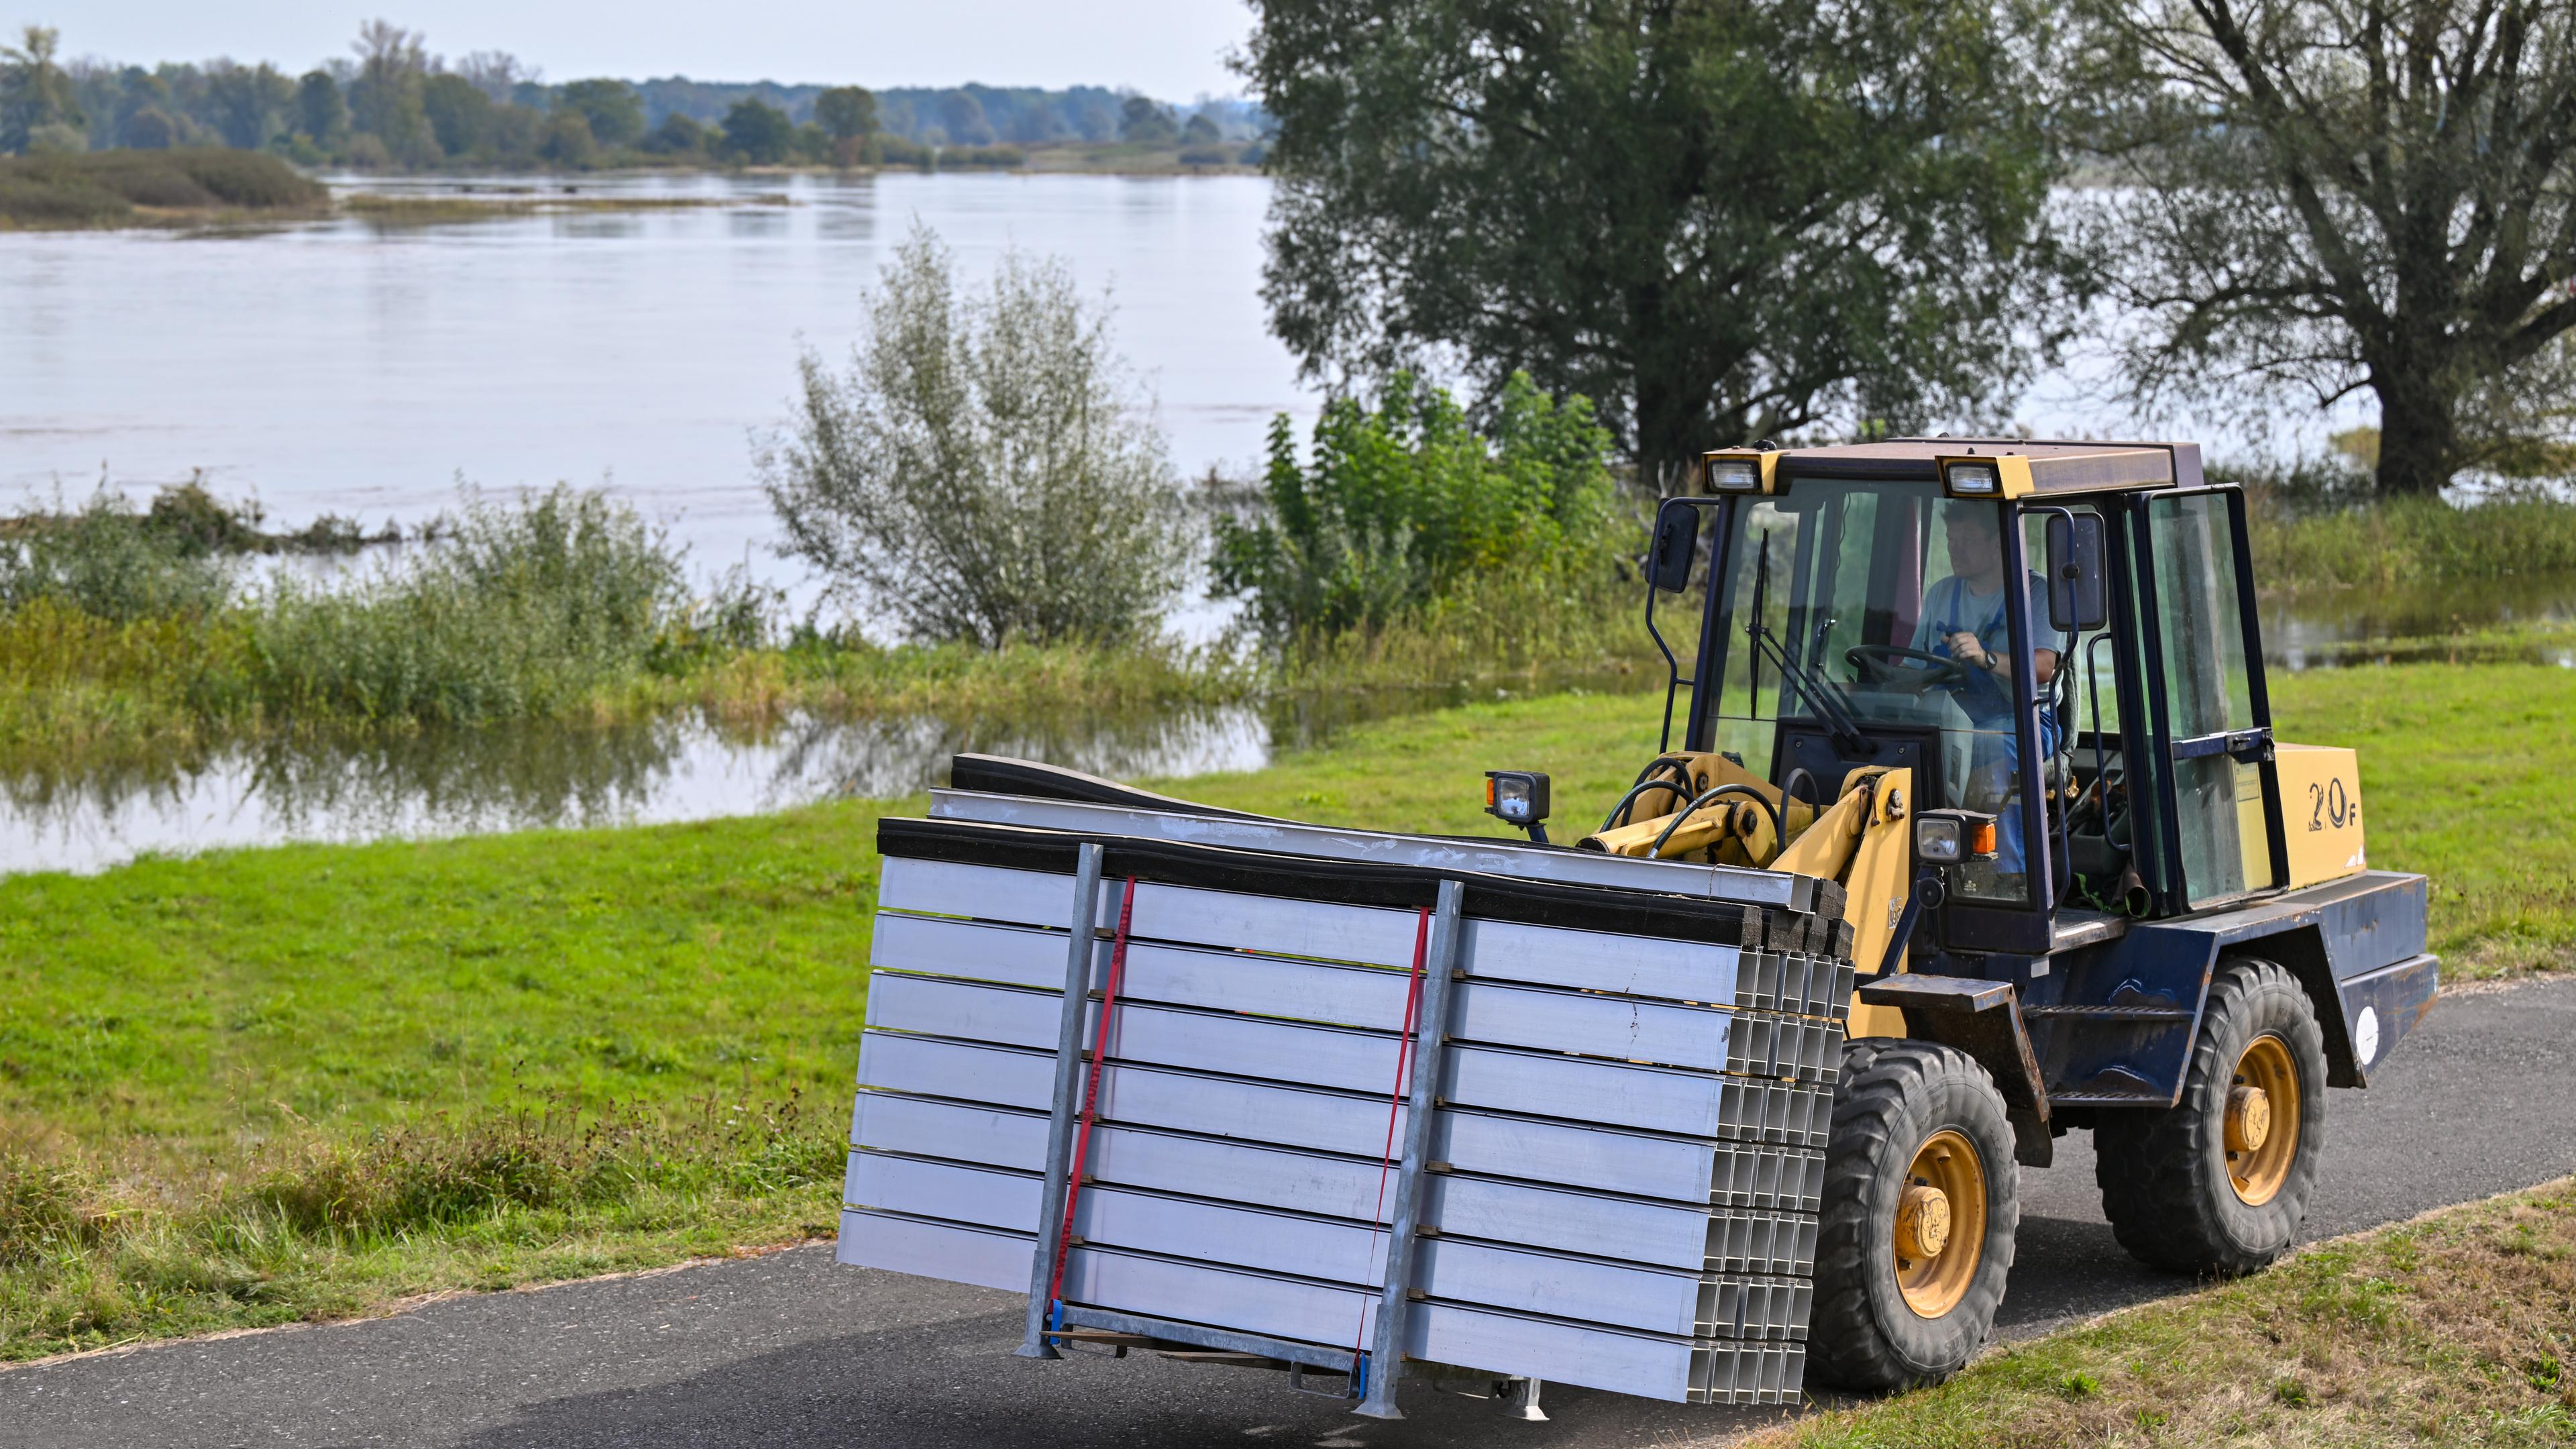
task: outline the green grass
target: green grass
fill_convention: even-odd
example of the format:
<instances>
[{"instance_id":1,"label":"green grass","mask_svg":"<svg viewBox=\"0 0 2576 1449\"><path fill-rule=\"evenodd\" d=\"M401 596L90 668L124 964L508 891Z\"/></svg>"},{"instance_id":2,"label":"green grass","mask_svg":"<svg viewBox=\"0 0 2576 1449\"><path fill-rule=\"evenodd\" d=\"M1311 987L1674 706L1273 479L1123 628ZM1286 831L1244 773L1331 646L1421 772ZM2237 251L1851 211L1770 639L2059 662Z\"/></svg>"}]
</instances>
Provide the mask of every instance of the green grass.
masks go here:
<instances>
[{"instance_id":1,"label":"green grass","mask_svg":"<svg viewBox=\"0 0 2576 1449\"><path fill-rule=\"evenodd\" d=\"M2452 981L2576 962L2576 832L2566 817L2566 781L2576 774L2576 669L2520 664L2363 666L2271 677L2278 733L2285 740L2359 748L2369 861L2375 867L2422 872L2432 878L2432 940Z\"/></svg>"},{"instance_id":2,"label":"green grass","mask_svg":"<svg viewBox=\"0 0 2576 1449\"><path fill-rule=\"evenodd\" d=\"M26 876L0 881L0 1359L155 1335L365 1311L413 1292L523 1282L791 1239L830 1223L835 1139L864 1013L874 822L903 800L671 826L247 851L144 861L94 877ZM2576 854L2555 783L2576 772L2576 671L2527 666L2408 665L2289 676L2275 686L2284 737L2360 747L2373 863L2435 872L2434 932L2453 976L2566 965L2576 953ZM1504 833L1479 807L1485 767L1549 769L1567 829L1616 796L1657 742L1659 694L1517 699L1377 722L1261 771L1159 783L1209 803L1328 822L1447 833Z\"/></svg>"},{"instance_id":3,"label":"green grass","mask_svg":"<svg viewBox=\"0 0 2576 1449\"><path fill-rule=\"evenodd\" d=\"M2283 1449L2351 1449L2395 1444L2568 1445L2576 1432L2576 1178L2436 1212L2413 1222L2315 1246L2263 1274L1990 1353L1943 1386L1829 1413L1752 1441L1762 1449L2054 1449L2062 1445L2279 1446Z\"/></svg>"}]
</instances>

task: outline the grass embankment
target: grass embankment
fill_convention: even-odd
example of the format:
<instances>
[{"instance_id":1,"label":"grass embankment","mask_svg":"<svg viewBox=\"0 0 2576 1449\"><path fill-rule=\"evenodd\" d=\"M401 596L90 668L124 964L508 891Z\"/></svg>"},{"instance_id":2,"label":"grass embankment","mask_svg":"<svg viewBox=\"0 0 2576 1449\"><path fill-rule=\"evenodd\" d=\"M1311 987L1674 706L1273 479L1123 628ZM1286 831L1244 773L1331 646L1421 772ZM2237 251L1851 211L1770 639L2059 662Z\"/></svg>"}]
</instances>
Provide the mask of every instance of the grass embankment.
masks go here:
<instances>
[{"instance_id":1,"label":"grass embankment","mask_svg":"<svg viewBox=\"0 0 2576 1449\"><path fill-rule=\"evenodd\" d=\"M278 158L263 153L212 148L162 151L115 151L67 155L0 157L0 230L195 224L242 219L277 220L328 214L329 191Z\"/></svg>"},{"instance_id":2,"label":"grass embankment","mask_svg":"<svg viewBox=\"0 0 2576 1449\"><path fill-rule=\"evenodd\" d=\"M796 1238L830 1226L846 1087L864 1011L875 819L918 802L853 802L769 816L652 828L250 851L142 862L95 877L23 876L0 885L0 1359L169 1334L363 1312L418 1291L539 1281ZM2284 734L2362 747L2374 862L2437 873L2434 932L2455 977L2567 963L2576 947L2576 843L2560 824L2557 783L2576 770L2576 671L2423 665L2298 676L2280 688ZM1623 787L1658 735L1653 695L1567 695L1456 709L1373 724L1259 772L1162 784L1214 804L1316 820L1449 833L1499 833L1481 810L1481 770L1509 764L1552 770L1568 826Z\"/></svg>"},{"instance_id":3,"label":"grass embankment","mask_svg":"<svg viewBox=\"0 0 2576 1449\"><path fill-rule=\"evenodd\" d=\"M2309 1249L2266 1273L1994 1352L1942 1387L1844 1409L1754 1441L1767 1449L1849 1449L2095 1445L2198 1446L2568 1445L2576 1429L2576 1179L2565 1179Z\"/></svg>"}]
</instances>

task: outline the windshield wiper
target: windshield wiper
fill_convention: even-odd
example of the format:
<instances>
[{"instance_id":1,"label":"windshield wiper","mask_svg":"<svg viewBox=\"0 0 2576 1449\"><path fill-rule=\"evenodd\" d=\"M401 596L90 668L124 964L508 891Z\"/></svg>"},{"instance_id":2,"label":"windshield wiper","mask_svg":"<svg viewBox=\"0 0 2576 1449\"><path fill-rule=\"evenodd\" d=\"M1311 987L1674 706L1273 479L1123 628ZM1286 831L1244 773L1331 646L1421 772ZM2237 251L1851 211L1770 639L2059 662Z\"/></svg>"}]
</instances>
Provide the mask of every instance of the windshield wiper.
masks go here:
<instances>
[{"instance_id":1,"label":"windshield wiper","mask_svg":"<svg viewBox=\"0 0 2576 1449\"><path fill-rule=\"evenodd\" d=\"M1758 717L1759 668L1766 655L1781 674L1784 686L1793 687L1810 711L1824 722L1843 755L1864 758L1876 753L1870 741L1862 734L1848 696L1828 681L1821 681L1793 659L1763 622L1768 576L1767 560L1770 535L1766 532L1758 549L1751 613L1745 631L1754 655L1748 662L1749 713Z\"/></svg>"}]
</instances>

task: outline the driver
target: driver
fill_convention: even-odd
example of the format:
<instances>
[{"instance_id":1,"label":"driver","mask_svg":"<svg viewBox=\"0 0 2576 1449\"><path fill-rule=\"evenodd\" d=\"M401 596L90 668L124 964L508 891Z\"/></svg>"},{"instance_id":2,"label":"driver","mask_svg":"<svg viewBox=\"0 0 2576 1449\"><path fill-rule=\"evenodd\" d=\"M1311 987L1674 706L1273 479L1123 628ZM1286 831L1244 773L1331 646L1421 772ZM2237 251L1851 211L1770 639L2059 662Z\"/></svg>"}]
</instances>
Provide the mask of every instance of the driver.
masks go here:
<instances>
[{"instance_id":1,"label":"driver","mask_svg":"<svg viewBox=\"0 0 2576 1449\"><path fill-rule=\"evenodd\" d=\"M1970 673L1949 687L1974 730L1963 806L1998 815L1997 874L2016 877L2026 871L2020 811L2004 808L2018 777L2018 740L2012 717L2013 677L2006 595L2001 508L1991 503L1952 501L1942 510L1952 572L1926 589L1913 648L1960 663ZM2025 578L2034 646L2028 655L2035 686L2044 692L2056 675L2065 639L2050 627L2046 580L2033 570ZM2054 710L2042 709L2038 718L2043 759L2055 756L2061 727Z\"/></svg>"}]
</instances>

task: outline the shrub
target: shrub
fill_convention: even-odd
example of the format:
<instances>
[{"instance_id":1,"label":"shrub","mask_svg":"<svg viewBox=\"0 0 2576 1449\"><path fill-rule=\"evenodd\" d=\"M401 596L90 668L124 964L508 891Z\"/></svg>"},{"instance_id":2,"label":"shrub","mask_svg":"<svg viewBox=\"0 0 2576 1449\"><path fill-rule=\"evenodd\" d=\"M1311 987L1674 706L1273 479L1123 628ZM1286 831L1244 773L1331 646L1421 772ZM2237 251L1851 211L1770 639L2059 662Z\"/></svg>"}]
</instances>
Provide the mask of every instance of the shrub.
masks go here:
<instances>
[{"instance_id":1,"label":"shrub","mask_svg":"<svg viewBox=\"0 0 2576 1449\"><path fill-rule=\"evenodd\" d=\"M554 712L645 667L662 632L685 606L681 554L622 502L562 485L502 509L473 496L442 528L444 541L380 569L374 576L326 593L284 578L256 603L250 626L257 690L280 714L464 724Z\"/></svg>"},{"instance_id":2,"label":"shrub","mask_svg":"<svg viewBox=\"0 0 2576 1449\"><path fill-rule=\"evenodd\" d=\"M1515 574L1532 577L1600 574L1627 538L1605 459L1610 439L1580 395L1558 406L1523 374L1514 374L1498 399L1490 432L1479 433L1450 394L1398 373L1372 407L1349 397L1330 402L1316 423L1307 461L1301 462L1285 415L1272 424L1262 502L1250 519L1219 520L1212 568L1217 595L1246 597L1256 625L1273 638L1377 628L1449 595L1471 580Z\"/></svg>"},{"instance_id":3,"label":"shrub","mask_svg":"<svg viewBox=\"0 0 2576 1449\"><path fill-rule=\"evenodd\" d=\"M869 139L865 151L869 158L881 165L931 167L936 153L933 149L903 137L880 134Z\"/></svg>"},{"instance_id":4,"label":"shrub","mask_svg":"<svg viewBox=\"0 0 2576 1449\"><path fill-rule=\"evenodd\" d=\"M167 164L178 169L224 205L254 209L317 205L328 199L328 189L272 155L259 152L219 148L196 148L167 153Z\"/></svg>"},{"instance_id":5,"label":"shrub","mask_svg":"<svg viewBox=\"0 0 2576 1449\"><path fill-rule=\"evenodd\" d=\"M2576 502L2535 483L2506 484L2470 502L2428 497L2375 497L2368 474L2333 463L2306 463L2283 470L2214 463L2211 478L2245 485L2258 584L2265 589L2425 587L2576 573Z\"/></svg>"},{"instance_id":6,"label":"shrub","mask_svg":"<svg viewBox=\"0 0 2576 1449\"><path fill-rule=\"evenodd\" d=\"M927 228L915 225L870 301L848 372L836 374L808 353L799 415L759 460L765 488L787 535L786 552L821 569L836 595L873 605L914 639L979 643L1130 640L1152 633L1177 586L1185 549L1182 501L1162 443L1110 342L1107 305L1085 303L1062 262L1005 252L986 293L960 297L950 254Z\"/></svg>"},{"instance_id":7,"label":"shrub","mask_svg":"<svg viewBox=\"0 0 2576 1449\"><path fill-rule=\"evenodd\" d=\"M120 495L103 488L76 512L33 513L8 522L9 534L0 540L0 606L15 611L45 599L102 619L124 623L149 617L204 617L230 600L236 582L233 568L178 528L157 528Z\"/></svg>"},{"instance_id":8,"label":"shrub","mask_svg":"<svg viewBox=\"0 0 2576 1449\"><path fill-rule=\"evenodd\" d=\"M126 219L134 206L168 209L201 209L224 206L252 209L315 206L327 200L328 191L272 154L216 148L129 150L0 158L0 219L51 224L99 224Z\"/></svg>"},{"instance_id":9,"label":"shrub","mask_svg":"<svg viewBox=\"0 0 2576 1449\"><path fill-rule=\"evenodd\" d=\"M993 145L940 148L936 153L937 164L943 168L984 168L1007 169L1022 167L1026 161L1026 153L1019 146Z\"/></svg>"},{"instance_id":10,"label":"shrub","mask_svg":"<svg viewBox=\"0 0 2576 1449\"><path fill-rule=\"evenodd\" d=\"M74 180L58 180L16 169L0 169L0 221L46 225L101 225L126 219L132 211L130 204L111 192Z\"/></svg>"}]
</instances>

